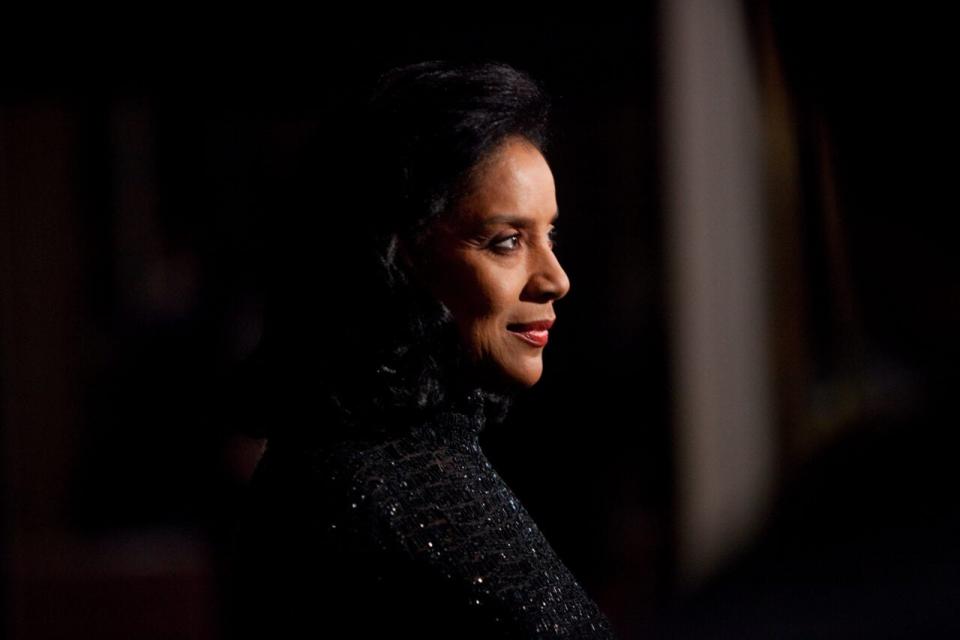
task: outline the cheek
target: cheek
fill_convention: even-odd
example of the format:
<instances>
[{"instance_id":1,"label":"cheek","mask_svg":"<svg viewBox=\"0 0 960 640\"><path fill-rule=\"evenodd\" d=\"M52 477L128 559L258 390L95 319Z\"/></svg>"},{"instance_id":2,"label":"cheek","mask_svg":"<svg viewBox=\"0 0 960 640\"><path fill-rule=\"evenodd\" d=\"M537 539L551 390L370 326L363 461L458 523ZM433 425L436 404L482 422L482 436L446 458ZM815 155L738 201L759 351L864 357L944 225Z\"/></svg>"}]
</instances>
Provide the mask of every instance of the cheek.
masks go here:
<instances>
[{"instance_id":1,"label":"cheek","mask_svg":"<svg viewBox=\"0 0 960 640\"><path fill-rule=\"evenodd\" d=\"M522 286L521 275L516 267L500 263L482 253L470 251L464 252L450 251L435 263L434 272L435 293L448 306L461 330L469 341L477 345L486 344L489 349L499 338L498 331L505 328L507 323L516 319L513 308L519 301Z\"/></svg>"},{"instance_id":2,"label":"cheek","mask_svg":"<svg viewBox=\"0 0 960 640\"><path fill-rule=\"evenodd\" d=\"M476 269L470 275L470 293L469 308L470 314L480 321L493 322L500 322L506 313L507 315L518 298L514 293L509 274L490 270Z\"/></svg>"}]
</instances>

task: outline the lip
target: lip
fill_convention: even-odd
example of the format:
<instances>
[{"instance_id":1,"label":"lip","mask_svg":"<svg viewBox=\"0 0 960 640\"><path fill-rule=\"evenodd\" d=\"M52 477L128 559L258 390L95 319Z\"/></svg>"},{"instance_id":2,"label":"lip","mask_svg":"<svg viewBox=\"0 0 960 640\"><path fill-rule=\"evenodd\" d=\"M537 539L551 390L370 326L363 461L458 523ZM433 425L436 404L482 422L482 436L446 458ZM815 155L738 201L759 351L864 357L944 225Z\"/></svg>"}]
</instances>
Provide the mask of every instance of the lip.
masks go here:
<instances>
[{"instance_id":1,"label":"lip","mask_svg":"<svg viewBox=\"0 0 960 640\"><path fill-rule=\"evenodd\" d=\"M546 331L550 329L555 322L555 319L549 319L523 323L512 323L507 325L508 330L515 332L540 331Z\"/></svg>"},{"instance_id":2,"label":"lip","mask_svg":"<svg viewBox=\"0 0 960 640\"><path fill-rule=\"evenodd\" d=\"M507 330L518 338L535 347L542 347L546 345L549 339L549 330L554 323L554 320L544 320L527 323L512 323L507 326Z\"/></svg>"}]
</instances>

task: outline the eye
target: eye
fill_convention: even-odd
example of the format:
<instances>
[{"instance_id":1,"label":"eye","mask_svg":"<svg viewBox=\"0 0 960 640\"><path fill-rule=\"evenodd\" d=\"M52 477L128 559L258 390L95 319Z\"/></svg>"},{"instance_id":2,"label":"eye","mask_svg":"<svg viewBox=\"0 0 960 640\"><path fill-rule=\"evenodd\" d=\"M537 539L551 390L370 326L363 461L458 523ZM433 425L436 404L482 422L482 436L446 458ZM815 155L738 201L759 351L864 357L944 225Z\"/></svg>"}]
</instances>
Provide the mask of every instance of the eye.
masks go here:
<instances>
[{"instance_id":1,"label":"eye","mask_svg":"<svg viewBox=\"0 0 960 640\"><path fill-rule=\"evenodd\" d=\"M500 253L508 253L517 249L519 245L520 234L514 234L509 236L496 240L491 244L491 248Z\"/></svg>"}]
</instances>

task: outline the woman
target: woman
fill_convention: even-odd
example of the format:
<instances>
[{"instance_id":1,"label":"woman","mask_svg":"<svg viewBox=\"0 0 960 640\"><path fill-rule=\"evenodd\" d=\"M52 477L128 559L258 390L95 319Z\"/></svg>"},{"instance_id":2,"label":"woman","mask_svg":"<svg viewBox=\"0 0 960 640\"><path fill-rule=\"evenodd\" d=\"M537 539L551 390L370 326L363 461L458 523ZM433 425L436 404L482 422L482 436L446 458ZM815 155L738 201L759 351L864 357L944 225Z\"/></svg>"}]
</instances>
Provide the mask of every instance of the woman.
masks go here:
<instances>
[{"instance_id":1,"label":"woman","mask_svg":"<svg viewBox=\"0 0 960 640\"><path fill-rule=\"evenodd\" d=\"M559 559L519 501L487 461L477 441L484 426L502 420L514 394L538 382L556 303L571 286L553 251L557 206L553 178L544 156L548 103L542 89L526 75L504 64L428 62L395 69L383 75L365 109L348 109L348 120L325 129L304 164L303 190L293 199L315 227L284 238L283 288L274 302L262 357L269 366L277 422L253 480L252 503L238 539L235 633L250 636L382 637L388 634L444 638L547 637L612 638L609 623Z\"/></svg>"}]
</instances>

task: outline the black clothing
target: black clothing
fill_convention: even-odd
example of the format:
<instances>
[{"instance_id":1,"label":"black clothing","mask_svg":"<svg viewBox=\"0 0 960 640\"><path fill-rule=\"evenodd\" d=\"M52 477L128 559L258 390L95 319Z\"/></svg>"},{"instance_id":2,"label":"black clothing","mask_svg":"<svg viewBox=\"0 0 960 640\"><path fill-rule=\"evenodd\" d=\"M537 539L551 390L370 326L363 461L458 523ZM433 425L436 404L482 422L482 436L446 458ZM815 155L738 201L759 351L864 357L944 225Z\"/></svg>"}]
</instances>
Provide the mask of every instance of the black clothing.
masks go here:
<instances>
[{"instance_id":1,"label":"black clothing","mask_svg":"<svg viewBox=\"0 0 960 640\"><path fill-rule=\"evenodd\" d=\"M244 637L576 638L614 638L610 624L557 556L523 506L487 460L477 441L486 416L476 406L462 405L396 433L372 433L309 447L298 441L271 440L253 478L251 507L238 539L233 635Z\"/></svg>"}]
</instances>

